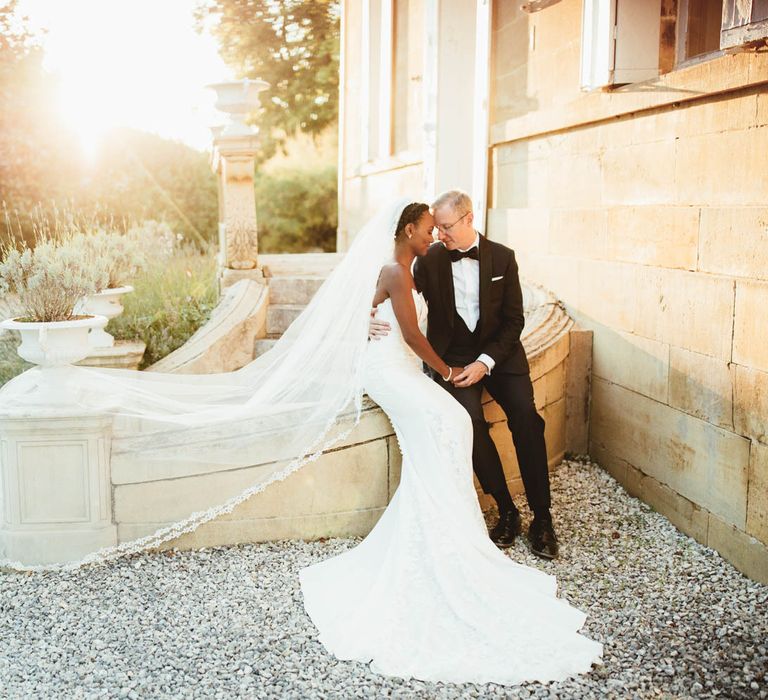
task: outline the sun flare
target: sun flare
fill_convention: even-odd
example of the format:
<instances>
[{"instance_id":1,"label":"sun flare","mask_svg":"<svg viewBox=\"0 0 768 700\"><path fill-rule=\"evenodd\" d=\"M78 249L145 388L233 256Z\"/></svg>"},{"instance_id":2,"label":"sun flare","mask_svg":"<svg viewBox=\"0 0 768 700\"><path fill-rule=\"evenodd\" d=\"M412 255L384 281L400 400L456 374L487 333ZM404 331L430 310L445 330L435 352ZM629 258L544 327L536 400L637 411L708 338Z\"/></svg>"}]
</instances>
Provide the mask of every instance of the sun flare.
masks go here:
<instances>
[{"instance_id":1,"label":"sun flare","mask_svg":"<svg viewBox=\"0 0 768 700\"><path fill-rule=\"evenodd\" d=\"M221 122L221 116L213 107L214 95L203 86L229 76L229 72L219 55L215 41L207 32L198 33L194 26L193 12L197 0L177 0L159 3L148 0L69 0L65 3L55 0L22 0L20 12L28 16L33 27L45 33L42 38L46 67L60 78L57 99L61 120L78 135L85 156L93 159L106 132L114 127L127 126L179 140L199 149L206 148L210 141L209 126Z\"/></svg>"}]
</instances>

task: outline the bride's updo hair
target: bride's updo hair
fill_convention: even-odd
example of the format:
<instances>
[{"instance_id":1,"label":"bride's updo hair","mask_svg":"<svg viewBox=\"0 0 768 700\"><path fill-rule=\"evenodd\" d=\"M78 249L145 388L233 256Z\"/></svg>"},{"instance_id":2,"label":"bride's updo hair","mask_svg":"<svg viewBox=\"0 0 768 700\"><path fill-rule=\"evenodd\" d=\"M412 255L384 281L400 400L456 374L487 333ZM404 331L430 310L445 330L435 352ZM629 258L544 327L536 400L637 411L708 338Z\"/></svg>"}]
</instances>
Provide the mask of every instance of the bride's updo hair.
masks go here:
<instances>
[{"instance_id":1,"label":"bride's updo hair","mask_svg":"<svg viewBox=\"0 0 768 700\"><path fill-rule=\"evenodd\" d=\"M415 202L407 205L402 212L395 231L395 239L397 239L403 232L408 224L413 223L417 223L423 214L429 210L428 204Z\"/></svg>"}]
</instances>

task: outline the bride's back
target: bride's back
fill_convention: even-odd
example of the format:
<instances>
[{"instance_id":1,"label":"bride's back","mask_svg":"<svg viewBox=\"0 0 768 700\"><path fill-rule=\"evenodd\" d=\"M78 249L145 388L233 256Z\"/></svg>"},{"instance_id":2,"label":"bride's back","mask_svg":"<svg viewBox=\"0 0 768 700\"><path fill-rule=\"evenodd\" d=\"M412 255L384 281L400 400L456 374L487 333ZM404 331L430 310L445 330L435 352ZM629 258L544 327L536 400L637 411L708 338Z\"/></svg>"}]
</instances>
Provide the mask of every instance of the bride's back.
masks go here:
<instances>
[{"instance_id":1,"label":"bride's back","mask_svg":"<svg viewBox=\"0 0 768 700\"><path fill-rule=\"evenodd\" d=\"M380 366L385 364L406 362L409 370L415 365L421 367L421 361L405 342L390 297L388 297L377 305L376 319L390 324L391 329L387 335L370 340L367 353L368 365ZM419 325L422 332L426 332L427 306L422 296L413 289L413 294Z\"/></svg>"}]
</instances>

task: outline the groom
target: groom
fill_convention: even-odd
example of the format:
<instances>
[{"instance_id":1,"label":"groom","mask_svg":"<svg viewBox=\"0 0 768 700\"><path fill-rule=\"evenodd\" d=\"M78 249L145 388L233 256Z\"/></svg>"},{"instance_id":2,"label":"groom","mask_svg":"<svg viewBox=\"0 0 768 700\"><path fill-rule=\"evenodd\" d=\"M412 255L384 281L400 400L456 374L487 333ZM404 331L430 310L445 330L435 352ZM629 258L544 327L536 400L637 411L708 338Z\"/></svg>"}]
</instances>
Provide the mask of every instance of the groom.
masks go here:
<instances>
[{"instance_id":1,"label":"groom","mask_svg":"<svg viewBox=\"0 0 768 700\"><path fill-rule=\"evenodd\" d=\"M471 416L474 434L473 467L484 492L492 495L498 505L500 519L489 535L498 547L510 547L522 529L520 515L511 498L498 452L489 434L489 426L484 417L481 400L484 388L504 411L513 440L527 499L534 516L528 534L531 550L540 557L553 560L558 554L558 545L550 513L550 490L543 420L536 410L528 363L520 338L524 325L522 292L513 250L477 234L473 226L472 200L465 192L454 190L441 194L432 206L439 242L432 245L425 257L415 259L414 275L416 285L428 303L428 340L447 365L465 368L450 384L433 377L462 404ZM372 335L385 333L386 325L372 322Z\"/></svg>"}]
</instances>

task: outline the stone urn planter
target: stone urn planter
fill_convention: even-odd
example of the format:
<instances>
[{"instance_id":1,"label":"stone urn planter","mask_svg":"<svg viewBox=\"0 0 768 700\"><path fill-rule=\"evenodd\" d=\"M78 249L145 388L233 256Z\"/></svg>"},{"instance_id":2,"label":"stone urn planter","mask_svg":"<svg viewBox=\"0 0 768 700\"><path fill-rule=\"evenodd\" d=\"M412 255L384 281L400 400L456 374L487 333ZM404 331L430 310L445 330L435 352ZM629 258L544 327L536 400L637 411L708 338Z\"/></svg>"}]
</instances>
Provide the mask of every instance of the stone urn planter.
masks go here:
<instances>
[{"instance_id":1,"label":"stone urn planter","mask_svg":"<svg viewBox=\"0 0 768 700\"><path fill-rule=\"evenodd\" d=\"M18 354L27 361L46 368L63 366L73 364L87 357L93 351L90 336L92 329L102 330L109 319L102 315L89 315L84 317L66 321L38 322L27 322L16 319L8 319L0 323L0 327L9 330L20 331L21 343L17 350Z\"/></svg>"},{"instance_id":2,"label":"stone urn planter","mask_svg":"<svg viewBox=\"0 0 768 700\"><path fill-rule=\"evenodd\" d=\"M64 407L70 405L78 389L72 385L70 374L71 366L89 356L94 351L90 341L90 330L104 328L108 319L103 316L86 316L66 321L38 322L27 322L16 319L9 319L0 323L0 329L19 331L21 338L21 345L16 349L20 357L39 366L29 371L34 373L34 380L25 399L32 407Z\"/></svg>"},{"instance_id":3,"label":"stone urn planter","mask_svg":"<svg viewBox=\"0 0 768 700\"><path fill-rule=\"evenodd\" d=\"M211 84L205 87L216 91L217 97L215 108L229 115L230 121L218 135L223 137L234 136L250 136L255 133L253 129L245 123L245 118L260 105L259 93L268 88L270 83L260 80L243 79L245 80Z\"/></svg>"},{"instance_id":4,"label":"stone urn planter","mask_svg":"<svg viewBox=\"0 0 768 700\"><path fill-rule=\"evenodd\" d=\"M110 320L120 315L124 310L121 299L123 295L132 292L134 288L129 285L119 287L107 288L97 293L86 296L76 306L75 312L81 314L102 316ZM115 339L111 334L105 331L102 326L91 330L91 347L96 348L114 347Z\"/></svg>"}]
</instances>

